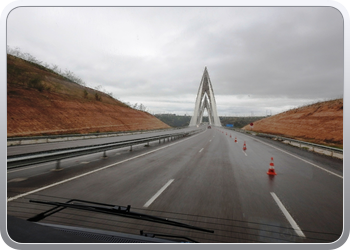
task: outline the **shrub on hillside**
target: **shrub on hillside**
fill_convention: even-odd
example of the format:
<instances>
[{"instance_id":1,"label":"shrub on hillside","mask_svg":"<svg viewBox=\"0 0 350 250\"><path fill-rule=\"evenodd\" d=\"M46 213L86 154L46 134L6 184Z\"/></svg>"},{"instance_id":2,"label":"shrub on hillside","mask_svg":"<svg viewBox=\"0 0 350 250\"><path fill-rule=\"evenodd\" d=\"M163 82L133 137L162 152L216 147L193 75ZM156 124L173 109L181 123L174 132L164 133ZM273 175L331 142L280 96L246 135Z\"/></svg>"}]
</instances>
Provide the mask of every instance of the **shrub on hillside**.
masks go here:
<instances>
[{"instance_id":1,"label":"shrub on hillside","mask_svg":"<svg viewBox=\"0 0 350 250\"><path fill-rule=\"evenodd\" d=\"M102 98L101 97L96 91L95 94L95 98L97 101L101 101Z\"/></svg>"},{"instance_id":2,"label":"shrub on hillside","mask_svg":"<svg viewBox=\"0 0 350 250\"><path fill-rule=\"evenodd\" d=\"M37 91L38 89L41 93L45 88L41 81L42 81L41 77L37 76L35 77L28 82L28 87L37 89Z\"/></svg>"},{"instance_id":3,"label":"shrub on hillside","mask_svg":"<svg viewBox=\"0 0 350 250\"><path fill-rule=\"evenodd\" d=\"M88 93L85 88L83 91L83 97L86 99L88 99Z\"/></svg>"}]
</instances>

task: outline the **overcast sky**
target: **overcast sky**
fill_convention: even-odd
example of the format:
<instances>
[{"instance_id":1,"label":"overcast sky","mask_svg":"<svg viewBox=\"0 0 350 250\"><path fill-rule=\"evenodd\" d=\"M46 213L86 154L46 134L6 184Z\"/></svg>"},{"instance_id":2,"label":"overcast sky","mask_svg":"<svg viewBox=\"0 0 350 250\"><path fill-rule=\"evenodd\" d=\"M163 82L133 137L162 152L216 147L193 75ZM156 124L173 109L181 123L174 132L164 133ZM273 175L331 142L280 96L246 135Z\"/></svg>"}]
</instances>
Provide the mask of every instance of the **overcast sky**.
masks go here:
<instances>
[{"instance_id":1,"label":"overcast sky","mask_svg":"<svg viewBox=\"0 0 350 250\"><path fill-rule=\"evenodd\" d=\"M62 70L67 69L84 80L88 86L93 88L100 85L117 98L125 102L144 104L151 113L171 113L192 115L199 85L205 67L207 67L211 80L216 100L219 116L244 115L265 115L267 111L275 114L291 108L317 101L342 97L344 88L343 37L343 19L341 13L332 7L144 7L95 8L85 7L76 8L60 7L45 8L41 7L22 7L14 10L9 14L7 22L7 44L12 48L19 47L22 52L27 52L44 62L58 65Z\"/></svg>"}]
</instances>

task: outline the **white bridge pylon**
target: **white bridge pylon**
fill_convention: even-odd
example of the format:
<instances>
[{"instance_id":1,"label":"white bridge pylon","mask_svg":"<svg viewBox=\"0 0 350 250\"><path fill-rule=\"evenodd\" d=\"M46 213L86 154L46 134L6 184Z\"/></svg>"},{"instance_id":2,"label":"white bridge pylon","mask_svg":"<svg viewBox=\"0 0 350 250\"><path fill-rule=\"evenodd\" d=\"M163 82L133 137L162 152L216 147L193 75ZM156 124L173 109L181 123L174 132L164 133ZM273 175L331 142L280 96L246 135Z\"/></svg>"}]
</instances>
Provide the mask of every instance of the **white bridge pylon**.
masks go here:
<instances>
[{"instance_id":1,"label":"white bridge pylon","mask_svg":"<svg viewBox=\"0 0 350 250\"><path fill-rule=\"evenodd\" d=\"M215 98L212 86L208 72L206 66L202 77L197 95L195 106L194 113L191 119L189 126L196 126L202 123L203 115L204 111L207 110L209 120L209 124L216 126L221 126L221 123L218 116Z\"/></svg>"}]
</instances>

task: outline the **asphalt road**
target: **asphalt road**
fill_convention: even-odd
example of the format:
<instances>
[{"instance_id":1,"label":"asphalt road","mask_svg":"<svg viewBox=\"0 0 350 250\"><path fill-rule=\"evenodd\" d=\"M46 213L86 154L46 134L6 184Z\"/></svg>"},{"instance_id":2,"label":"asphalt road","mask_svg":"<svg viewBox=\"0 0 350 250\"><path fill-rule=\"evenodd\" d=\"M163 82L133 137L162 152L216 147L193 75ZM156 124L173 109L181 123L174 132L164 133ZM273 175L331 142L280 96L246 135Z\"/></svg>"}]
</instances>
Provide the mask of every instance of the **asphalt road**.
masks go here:
<instances>
[{"instance_id":1,"label":"asphalt road","mask_svg":"<svg viewBox=\"0 0 350 250\"><path fill-rule=\"evenodd\" d=\"M130 205L133 211L164 217L203 228L214 230L213 234L131 219L96 214L67 209L44 220L48 222L89 227L138 234L140 230L151 233L158 233L185 236L200 242L318 242L322 243L335 241L341 236L343 224L343 190L342 161L323 156L267 139L243 134L225 129L213 128L187 138L166 142L156 142L147 147L143 145L135 147L131 153L128 148L120 149L108 152L108 158L103 158L101 153L62 161L60 171L55 171L55 163L50 163L8 171L8 214L26 219L51 207L29 203L28 199L54 200L65 201L72 198L124 206ZM266 174L272 158L277 175L272 177ZM243 150L244 141L247 149Z\"/></svg>"}]
</instances>

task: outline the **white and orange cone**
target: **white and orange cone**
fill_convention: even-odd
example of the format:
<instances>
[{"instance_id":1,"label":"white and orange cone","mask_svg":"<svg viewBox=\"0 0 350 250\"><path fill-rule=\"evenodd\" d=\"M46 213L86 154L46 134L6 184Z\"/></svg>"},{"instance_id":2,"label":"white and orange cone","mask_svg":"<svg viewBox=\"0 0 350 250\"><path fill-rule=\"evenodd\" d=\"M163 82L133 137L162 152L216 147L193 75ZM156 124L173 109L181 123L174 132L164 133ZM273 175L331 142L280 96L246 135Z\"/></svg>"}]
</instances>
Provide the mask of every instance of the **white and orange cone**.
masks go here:
<instances>
[{"instance_id":1,"label":"white and orange cone","mask_svg":"<svg viewBox=\"0 0 350 250\"><path fill-rule=\"evenodd\" d=\"M275 169L274 168L273 157L271 157L271 160L270 167L267 173L269 175L276 175Z\"/></svg>"}]
</instances>

